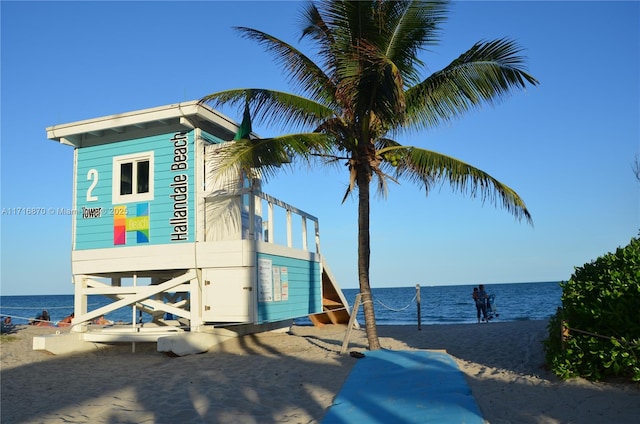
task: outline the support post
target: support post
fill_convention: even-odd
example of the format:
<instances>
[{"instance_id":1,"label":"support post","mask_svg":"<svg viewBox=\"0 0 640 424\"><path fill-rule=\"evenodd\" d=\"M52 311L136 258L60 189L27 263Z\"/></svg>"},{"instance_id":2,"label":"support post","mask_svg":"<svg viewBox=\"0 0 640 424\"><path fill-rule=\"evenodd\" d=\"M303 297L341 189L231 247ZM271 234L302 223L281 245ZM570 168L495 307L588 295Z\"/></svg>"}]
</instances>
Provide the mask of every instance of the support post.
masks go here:
<instances>
[{"instance_id":1,"label":"support post","mask_svg":"<svg viewBox=\"0 0 640 424\"><path fill-rule=\"evenodd\" d=\"M418 331L421 331L421 306L420 289L420 285L416 283L416 293L417 311Z\"/></svg>"},{"instance_id":2,"label":"support post","mask_svg":"<svg viewBox=\"0 0 640 424\"><path fill-rule=\"evenodd\" d=\"M132 315L133 313L132 321L132 325L134 332L139 330L139 328L137 328L137 319L136 315L137 309L137 303L132 304ZM137 287L137 274L133 273L133 288ZM135 353L136 342L132 342L131 346L132 348L132 353Z\"/></svg>"},{"instance_id":3,"label":"support post","mask_svg":"<svg viewBox=\"0 0 640 424\"><path fill-rule=\"evenodd\" d=\"M350 318L343 343L341 349L340 354L344 354L348 347L351 331L356 318L357 312L360 305L361 299L361 295L362 294L358 293L355 298L354 305L351 314Z\"/></svg>"},{"instance_id":4,"label":"support post","mask_svg":"<svg viewBox=\"0 0 640 424\"><path fill-rule=\"evenodd\" d=\"M203 324L203 317L202 292L204 284L201 267L196 269L196 275L189 281L190 287L190 332L198 332Z\"/></svg>"},{"instance_id":5,"label":"support post","mask_svg":"<svg viewBox=\"0 0 640 424\"><path fill-rule=\"evenodd\" d=\"M568 340L569 336L569 328L567 325L566 321L562 320L561 321L561 347L563 351L566 349L566 341Z\"/></svg>"},{"instance_id":6,"label":"support post","mask_svg":"<svg viewBox=\"0 0 640 424\"><path fill-rule=\"evenodd\" d=\"M88 301L86 293L88 275L76 275L73 277L74 285L74 315L75 317L72 321L73 324L71 330L75 332L87 332L87 324L77 325L73 322L79 317L87 313L88 307Z\"/></svg>"}]
</instances>

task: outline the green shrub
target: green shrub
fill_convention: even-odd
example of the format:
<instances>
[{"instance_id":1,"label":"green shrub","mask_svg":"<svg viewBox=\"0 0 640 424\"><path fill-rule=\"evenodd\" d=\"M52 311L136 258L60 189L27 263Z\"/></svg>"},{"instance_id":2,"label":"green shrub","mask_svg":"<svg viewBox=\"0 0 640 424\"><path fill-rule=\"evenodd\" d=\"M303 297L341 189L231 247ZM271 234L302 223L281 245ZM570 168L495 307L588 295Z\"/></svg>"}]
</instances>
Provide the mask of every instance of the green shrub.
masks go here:
<instances>
[{"instance_id":1,"label":"green shrub","mask_svg":"<svg viewBox=\"0 0 640 424\"><path fill-rule=\"evenodd\" d=\"M569 281L561 283L562 292L562 305L548 323L549 337L545 342L545 352L547 364L555 374L562 378L581 376L593 380L600 380L610 377L620 377L640 382L640 240L634 237L626 247L620 248L576 269ZM561 336L563 324L570 329L567 337L563 341Z\"/></svg>"}]
</instances>

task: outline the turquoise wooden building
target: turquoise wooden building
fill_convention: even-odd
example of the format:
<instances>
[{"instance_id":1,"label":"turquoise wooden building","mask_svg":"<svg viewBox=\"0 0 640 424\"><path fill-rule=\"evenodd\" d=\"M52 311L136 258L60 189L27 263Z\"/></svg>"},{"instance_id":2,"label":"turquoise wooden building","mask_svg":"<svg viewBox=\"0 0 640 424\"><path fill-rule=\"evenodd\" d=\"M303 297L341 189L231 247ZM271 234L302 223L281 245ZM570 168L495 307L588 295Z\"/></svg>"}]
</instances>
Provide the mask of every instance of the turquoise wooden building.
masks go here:
<instances>
[{"instance_id":1,"label":"turquoise wooden building","mask_svg":"<svg viewBox=\"0 0 640 424\"><path fill-rule=\"evenodd\" d=\"M75 312L73 331L81 333L86 341L156 340L160 337L185 331L205 333L214 328L236 326L262 326L307 316L316 324L348 322L347 303L322 258L317 218L261 191L260 179L250 180L239 175L220 179L216 173L216 153L221 143L232 140L239 126L208 106L192 101L53 126L46 129L48 138L74 148L72 252L71 266L74 284ZM93 328L91 322L120 308L130 308L132 320L128 325ZM112 300L106 306L91 308L89 295L102 295Z\"/></svg>"}]
</instances>

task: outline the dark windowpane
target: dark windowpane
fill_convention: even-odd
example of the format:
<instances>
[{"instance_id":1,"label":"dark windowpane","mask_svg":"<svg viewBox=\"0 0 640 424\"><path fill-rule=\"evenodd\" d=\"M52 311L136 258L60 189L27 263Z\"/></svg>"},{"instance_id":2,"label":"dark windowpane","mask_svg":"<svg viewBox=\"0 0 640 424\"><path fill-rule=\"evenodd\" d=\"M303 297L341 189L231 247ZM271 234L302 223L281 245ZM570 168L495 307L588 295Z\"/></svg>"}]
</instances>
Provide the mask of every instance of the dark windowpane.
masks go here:
<instances>
[{"instance_id":1,"label":"dark windowpane","mask_svg":"<svg viewBox=\"0 0 640 424\"><path fill-rule=\"evenodd\" d=\"M121 171L120 180L120 195L127 195L132 194L132 185L133 167L133 163L122 163L120 167L120 173Z\"/></svg>"},{"instance_id":2,"label":"dark windowpane","mask_svg":"<svg viewBox=\"0 0 640 424\"><path fill-rule=\"evenodd\" d=\"M137 193L149 193L149 161L142 161L137 163Z\"/></svg>"}]
</instances>

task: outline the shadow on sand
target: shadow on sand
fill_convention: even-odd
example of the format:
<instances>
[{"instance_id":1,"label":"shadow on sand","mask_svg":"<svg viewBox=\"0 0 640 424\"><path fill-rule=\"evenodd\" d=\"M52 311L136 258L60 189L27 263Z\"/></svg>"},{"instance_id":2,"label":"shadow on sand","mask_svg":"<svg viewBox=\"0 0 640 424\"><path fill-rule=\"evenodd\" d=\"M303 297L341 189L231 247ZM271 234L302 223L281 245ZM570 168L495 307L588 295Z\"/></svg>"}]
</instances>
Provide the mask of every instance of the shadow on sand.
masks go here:
<instances>
[{"instance_id":1,"label":"shadow on sand","mask_svg":"<svg viewBox=\"0 0 640 424\"><path fill-rule=\"evenodd\" d=\"M320 338L298 338L294 346L284 350L279 346L285 337L297 337L281 334L276 337L246 336L220 344L215 350L204 354L181 357L173 357L157 352L155 343L137 343L134 354L130 344L118 345L88 353L67 355L54 357L44 352L29 352L40 356L40 360L12 368L0 370L2 404L1 423L55 422L150 423L267 423L283 422L283 417L287 417L287 422L318 422L322 417L356 360L348 355L338 355L340 345L333 340L324 341ZM332 360L315 361L305 357L305 351L317 351L320 346L323 356L331 356ZM326 393L326 400L320 402L312 393Z\"/></svg>"},{"instance_id":2,"label":"shadow on sand","mask_svg":"<svg viewBox=\"0 0 640 424\"><path fill-rule=\"evenodd\" d=\"M137 344L135 354L127 344L83 354L52 357L42 352L29 352L36 356L25 365L0 369L2 423L60 422L141 423L232 423L321 422L333 399L341 389L353 365L361 359L339 354L344 336L344 330L303 329L290 334L247 336L225 342L209 353L182 357L171 357L157 352L155 344ZM634 385L608 385L559 381L543 368L544 357L541 342L546 333L546 321L531 323L499 323L486 325L422 326L422 332L411 326L380 326L378 330L384 348L392 338L410 349L444 349L461 363L473 363L475 374L464 373L486 421L492 424L513 423L529 424L578 422L585 424L608 422L635 423L640 415L640 390ZM366 337L361 329L351 339L349 350L366 351ZM506 331L519 335L515 340L501 338ZM509 380L493 374L509 373Z\"/></svg>"}]
</instances>

